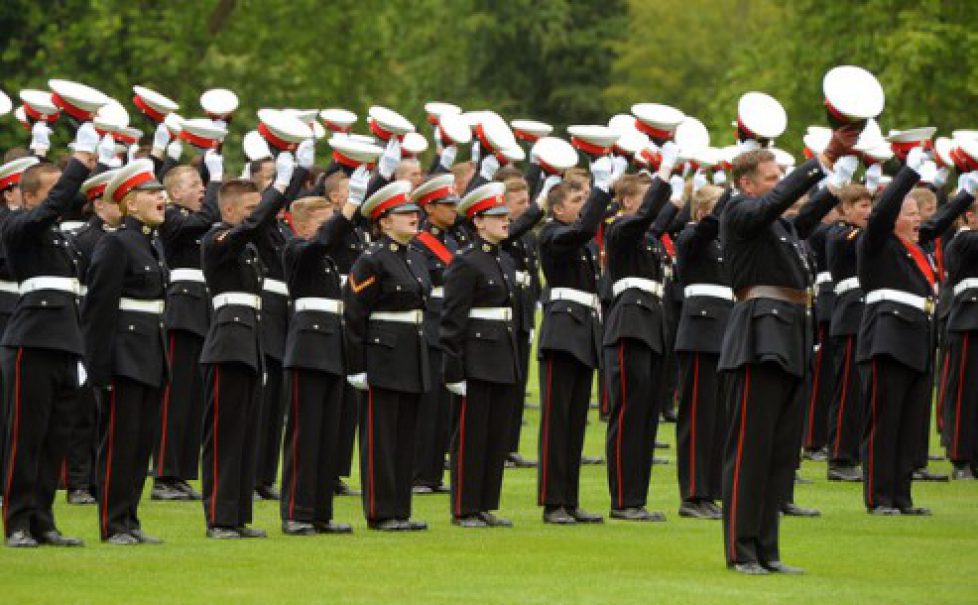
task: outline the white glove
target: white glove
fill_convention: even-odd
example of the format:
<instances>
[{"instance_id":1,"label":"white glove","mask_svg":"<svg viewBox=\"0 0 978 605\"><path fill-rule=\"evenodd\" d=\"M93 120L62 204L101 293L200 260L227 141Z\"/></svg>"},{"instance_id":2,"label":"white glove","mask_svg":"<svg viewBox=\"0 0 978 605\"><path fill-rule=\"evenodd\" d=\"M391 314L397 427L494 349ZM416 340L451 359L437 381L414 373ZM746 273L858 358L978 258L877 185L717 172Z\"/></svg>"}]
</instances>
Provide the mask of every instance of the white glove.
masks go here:
<instances>
[{"instance_id":1,"label":"white glove","mask_svg":"<svg viewBox=\"0 0 978 605\"><path fill-rule=\"evenodd\" d=\"M660 165L660 170L666 170L671 173L678 158L679 151L679 146L672 141L666 141L660 149L661 160Z\"/></svg>"},{"instance_id":2,"label":"white glove","mask_svg":"<svg viewBox=\"0 0 978 605\"><path fill-rule=\"evenodd\" d=\"M922 164L920 172L921 182L933 184L937 174L938 168L935 162L927 160Z\"/></svg>"},{"instance_id":3,"label":"white glove","mask_svg":"<svg viewBox=\"0 0 978 605\"><path fill-rule=\"evenodd\" d=\"M287 188L292 178L296 164L294 157L291 152L283 151L277 157L275 163L276 174L275 175L274 186L281 189Z\"/></svg>"},{"instance_id":4,"label":"white glove","mask_svg":"<svg viewBox=\"0 0 978 605\"><path fill-rule=\"evenodd\" d=\"M347 376L347 382L356 389L359 390L364 391L368 389L368 386L365 372L360 372L362 373Z\"/></svg>"},{"instance_id":5,"label":"white glove","mask_svg":"<svg viewBox=\"0 0 978 605\"><path fill-rule=\"evenodd\" d=\"M606 193L610 193L610 188L613 182L613 168L611 158L604 156L592 162L590 169L595 187L602 190Z\"/></svg>"},{"instance_id":6,"label":"white glove","mask_svg":"<svg viewBox=\"0 0 978 605\"><path fill-rule=\"evenodd\" d=\"M240 178L246 180L251 180L251 173L250 162L245 162L244 166L243 166Z\"/></svg>"},{"instance_id":7,"label":"white glove","mask_svg":"<svg viewBox=\"0 0 978 605\"><path fill-rule=\"evenodd\" d=\"M727 176L725 170L718 170L713 173L713 184L719 186L726 184L727 180Z\"/></svg>"},{"instance_id":8,"label":"white glove","mask_svg":"<svg viewBox=\"0 0 978 605\"><path fill-rule=\"evenodd\" d=\"M365 198L370 178L370 171L366 165L360 165L354 171L349 179L348 190L348 202L358 207L362 204Z\"/></svg>"},{"instance_id":9,"label":"white glove","mask_svg":"<svg viewBox=\"0 0 978 605\"><path fill-rule=\"evenodd\" d=\"M172 138L169 130L164 123L159 123L155 131L152 146L152 151L159 155L165 153L167 145L168 145Z\"/></svg>"},{"instance_id":10,"label":"white glove","mask_svg":"<svg viewBox=\"0 0 978 605\"><path fill-rule=\"evenodd\" d=\"M456 145L451 145L444 148L439 152L439 162L441 166L447 170L450 170L454 163L457 156L458 149Z\"/></svg>"},{"instance_id":11,"label":"white glove","mask_svg":"<svg viewBox=\"0 0 978 605\"><path fill-rule=\"evenodd\" d=\"M444 145L443 140L441 134L441 130L438 124L434 124L432 127L432 137L435 142L435 146L436 154L440 155L444 149Z\"/></svg>"},{"instance_id":12,"label":"white glove","mask_svg":"<svg viewBox=\"0 0 978 605\"><path fill-rule=\"evenodd\" d=\"M111 134L105 134L101 139L97 147L98 162L106 166L110 165L115 158L115 142Z\"/></svg>"},{"instance_id":13,"label":"white glove","mask_svg":"<svg viewBox=\"0 0 978 605\"><path fill-rule=\"evenodd\" d=\"M300 143L296 151L296 160L298 165L302 168L308 170L313 166L315 159L315 143L313 139L306 139Z\"/></svg>"},{"instance_id":14,"label":"white glove","mask_svg":"<svg viewBox=\"0 0 978 605\"><path fill-rule=\"evenodd\" d=\"M169 158L177 163L179 161L182 155L182 142L178 139L173 139L167 147L166 152Z\"/></svg>"},{"instance_id":15,"label":"white glove","mask_svg":"<svg viewBox=\"0 0 978 605\"><path fill-rule=\"evenodd\" d=\"M136 155L139 151L139 146L136 142L128 146L127 151L127 163L132 163L136 159Z\"/></svg>"},{"instance_id":16,"label":"white glove","mask_svg":"<svg viewBox=\"0 0 978 605\"><path fill-rule=\"evenodd\" d=\"M882 168L881 164L873 164L866 169L865 174L865 186L871 195L875 194L879 187L882 174Z\"/></svg>"},{"instance_id":17,"label":"white glove","mask_svg":"<svg viewBox=\"0 0 978 605\"><path fill-rule=\"evenodd\" d=\"M216 150L212 149L206 151L203 160L209 174L210 181L215 182L219 182L223 180L224 165L223 158Z\"/></svg>"},{"instance_id":18,"label":"white glove","mask_svg":"<svg viewBox=\"0 0 978 605\"><path fill-rule=\"evenodd\" d=\"M744 153L756 150L761 149L760 143L757 141L752 139L748 139L744 141L739 141L737 144L738 153Z\"/></svg>"},{"instance_id":19,"label":"white glove","mask_svg":"<svg viewBox=\"0 0 978 605\"><path fill-rule=\"evenodd\" d=\"M627 170L629 163L627 158L620 156L611 156L612 164L612 184L616 183Z\"/></svg>"},{"instance_id":20,"label":"white glove","mask_svg":"<svg viewBox=\"0 0 978 605\"><path fill-rule=\"evenodd\" d=\"M677 205L683 202L685 184L684 180L680 175L675 175L669 178L669 183L672 190L671 192L670 201Z\"/></svg>"},{"instance_id":21,"label":"white glove","mask_svg":"<svg viewBox=\"0 0 978 605\"><path fill-rule=\"evenodd\" d=\"M458 396L465 397L467 392L467 385L465 380L459 382L446 384L445 387L448 391Z\"/></svg>"},{"instance_id":22,"label":"white glove","mask_svg":"<svg viewBox=\"0 0 978 605\"><path fill-rule=\"evenodd\" d=\"M481 162L480 169L480 175L487 181L492 181L500 166L499 160L493 155L489 155Z\"/></svg>"},{"instance_id":23,"label":"white glove","mask_svg":"<svg viewBox=\"0 0 978 605\"><path fill-rule=\"evenodd\" d=\"M95 153L100 140L99 136L91 122L85 122L78 128L74 142L68 146L75 152L88 153Z\"/></svg>"},{"instance_id":24,"label":"white glove","mask_svg":"<svg viewBox=\"0 0 978 605\"><path fill-rule=\"evenodd\" d=\"M963 190L973 197L978 196L978 171L971 171L971 172L960 174L958 181L958 188Z\"/></svg>"},{"instance_id":25,"label":"white glove","mask_svg":"<svg viewBox=\"0 0 978 605\"><path fill-rule=\"evenodd\" d=\"M387 180L391 179L397 167L401 160L401 154L400 141L396 136L392 136L388 142L387 146L378 161L378 170L380 175Z\"/></svg>"},{"instance_id":26,"label":"white glove","mask_svg":"<svg viewBox=\"0 0 978 605\"><path fill-rule=\"evenodd\" d=\"M938 169L933 178L932 184L939 189L943 187L947 182L949 175L949 170L947 167L943 167Z\"/></svg>"},{"instance_id":27,"label":"white glove","mask_svg":"<svg viewBox=\"0 0 978 605\"><path fill-rule=\"evenodd\" d=\"M858 159L854 156L849 155L841 157L835 162L832 172L828 177L828 185L833 188L838 189L842 188L850 183L858 165Z\"/></svg>"},{"instance_id":28,"label":"white glove","mask_svg":"<svg viewBox=\"0 0 978 605\"><path fill-rule=\"evenodd\" d=\"M928 158L926 151L921 147L915 147L909 151L905 164L907 167L913 170L919 174L921 174L925 163Z\"/></svg>"},{"instance_id":29,"label":"white glove","mask_svg":"<svg viewBox=\"0 0 978 605\"><path fill-rule=\"evenodd\" d=\"M46 122L40 120L33 125L32 130L32 136L29 148L38 155L45 155L50 148L50 136L53 132Z\"/></svg>"},{"instance_id":30,"label":"white glove","mask_svg":"<svg viewBox=\"0 0 978 605\"><path fill-rule=\"evenodd\" d=\"M228 122L223 119L213 119L212 122L214 126L221 128L226 132L228 129Z\"/></svg>"},{"instance_id":31,"label":"white glove","mask_svg":"<svg viewBox=\"0 0 978 605\"><path fill-rule=\"evenodd\" d=\"M541 190L536 200L537 205L542 205L546 200L551 189L562 181L562 177L558 175L550 175L544 181Z\"/></svg>"},{"instance_id":32,"label":"white glove","mask_svg":"<svg viewBox=\"0 0 978 605\"><path fill-rule=\"evenodd\" d=\"M475 163L478 163L481 157L481 146L480 142L477 137L472 143L470 155L470 160Z\"/></svg>"},{"instance_id":33,"label":"white glove","mask_svg":"<svg viewBox=\"0 0 978 605\"><path fill-rule=\"evenodd\" d=\"M695 194L701 189L705 186L709 184L708 180L705 174L702 169L697 169L693 176L692 183L692 193Z\"/></svg>"}]
</instances>

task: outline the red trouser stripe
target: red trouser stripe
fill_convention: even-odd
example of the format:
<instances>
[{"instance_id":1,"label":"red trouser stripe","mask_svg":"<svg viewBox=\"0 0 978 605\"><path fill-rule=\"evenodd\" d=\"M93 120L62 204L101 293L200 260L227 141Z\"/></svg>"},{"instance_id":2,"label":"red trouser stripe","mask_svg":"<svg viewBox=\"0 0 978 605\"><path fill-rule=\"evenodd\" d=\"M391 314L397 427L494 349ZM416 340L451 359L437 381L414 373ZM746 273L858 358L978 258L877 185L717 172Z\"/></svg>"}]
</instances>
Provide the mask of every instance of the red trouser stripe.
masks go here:
<instances>
[{"instance_id":1,"label":"red trouser stripe","mask_svg":"<svg viewBox=\"0 0 978 605\"><path fill-rule=\"evenodd\" d=\"M374 441L373 428L374 424L373 413L373 395L372 388L368 388L368 417L367 421L368 433L367 445L368 451L368 487L369 517L372 521L375 517L375 495L374 472Z\"/></svg>"},{"instance_id":2,"label":"red trouser stripe","mask_svg":"<svg viewBox=\"0 0 978 605\"><path fill-rule=\"evenodd\" d=\"M455 511L456 516L461 515L462 503L462 495L464 484L464 464L465 442L465 434L467 401L467 397L462 396L461 407L459 421L459 435L458 458L456 472Z\"/></svg>"},{"instance_id":3,"label":"red trouser stripe","mask_svg":"<svg viewBox=\"0 0 978 605\"><path fill-rule=\"evenodd\" d=\"M836 438L833 449L833 458L837 458L840 446L843 419L847 400L852 351L852 345L855 337L847 336L846 341L846 346L842 388L841 393L841 398L836 420Z\"/></svg>"},{"instance_id":4,"label":"red trouser stripe","mask_svg":"<svg viewBox=\"0 0 978 605\"><path fill-rule=\"evenodd\" d=\"M12 437L10 447L11 447L9 463L4 493L8 498L11 492L12 482L12 477L16 461L17 453L17 447L19 439L19 421L21 405L21 367L23 351L23 347L19 347L17 354L15 364L14 395L14 406L11 430ZM9 506L4 506L4 521L6 526L10 509Z\"/></svg>"},{"instance_id":5,"label":"red trouser stripe","mask_svg":"<svg viewBox=\"0 0 978 605\"><path fill-rule=\"evenodd\" d=\"M623 339L619 344L618 357L620 379L621 399L618 417L618 427L616 438L616 462L618 508L624 507L623 486L622 453L622 437L624 429L624 421L627 403L627 380L624 355L625 343Z\"/></svg>"},{"instance_id":6,"label":"red trouser stripe","mask_svg":"<svg viewBox=\"0 0 978 605\"><path fill-rule=\"evenodd\" d=\"M741 417L739 429L733 481L733 488L728 541L729 559L736 562L736 532L738 505L739 482L745 436L747 408L750 386L750 366L746 366L745 379L741 401Z\"/></svg>"},{"instance_id":7,"label":"red trouser stripe","mask_svg":"<svg viewBox=\"0 0 978 605\"><path fill-rule=\"evenodd\" d=\"M868 457L867 489L869 508L874 506L873 492L874 482L874 459L875 435L877 427L877 392L878 388L877 377L877 361L873 358L872 365L871 406L871 423L869 436Z\"/></svg>"},{"instance_id":8,"label":"red trouser stripe","mask_svg":"<svg viewBox=\"0 0 978 605\"><path fill-rule=\"evenodd\" d=\"M544 413L542 421L543 425L541 472L541 479L539 501L541 505L545 502L547 490L548 468L549 454L548 456L549 440L549 424L551 412L552 390L552 368L553 360L552 357L547 359L546 390L544 409Z\"/></svg>"},{"instance_id":9,"label":"red trouser stripe","mask_svg":"<svg viewBox=\"0 0 978 605\"><path fill-rule=\"evenodd\" d=\"M969 337L969 333L966 332L964 336L961 360L959 366L959 373L955 407L955 422L954 437L951 450L951 455L952 461L958 461L961 415L961 406L965 385L965 371L968 355Z\"/></svg>"},{"instance_id":10,"label":"red trouser stripe","mask_svg":"<svg viewBox=\"0 0 978 605\"><path fill-rule=\"evenodd\" d=\"M167 443L168 411L170 402L172 383L172 372L174 357L174 345L175 341L174 334L171 330L169 335L168 364L171 370L171 379L167 381L163 396L162 409L162 415L161 438L157 463L158 464L157 473L157 477L166 477L165 470L165 456Z\"/></svg>"},{"instance_id":11,"label":"red trouser stripe","mask_svg":"<svg viewBox=\"0 0 978 605\"><path fill-rule=\"evenodd\" d=\"M216 519L216 504L218 497L219 475L219 423L220 401L220 366L218 363L215 367L214 405L212 426L213 436L213 481L211 493L210 510L210 518L212 527Z\"/></svg>"},{"instance_id":12,"label":"red trouser stripe","mask_svg":"<svg viewBox=\"0 0 978 605\"><path fill-rule=\"evenodd\" d=\"M105 484L100 504L102 509L101 519L103 536L108 536L108 513L111 485L114 445L114 435L116 411L116 398L118 386L113 383L112 388L109 395L110 399L110 413L109 426L107 440L107 451L105 478Z\"/></svg>"},{"instance_id":13,"label":"red trouser stripe","mask_svg":"<svg viewBox=\"0 0 978 605\"><path fill-rule=\"evenodd\" d=\"M824 333L824 326L819 329L819 340L820 344L816 356L812 391L810 397L809 408L808 429L805 446L811 448L813 444L813 439L815 408L818 397L820 382L820 371L825 344Z\"/></svg>"},{"instance_id":14,"label":"red trouser stripe","mask_svg":"<svg viewBox=\"0 0 978 605\"><path fill-rule=\"evenodd\" d=\"M299 376L297 370L293 370L292 391L292 423L293 431L291 447L292 451L291 462L291 483L289 487L289 519L294 521L295 498L297 479L298 436L299 434L299 406L298 402L299 384Z\"/></svg>"},{"instance_id":15,"label":"red trouser stripe","mask_svg":"<svg viewBox=\"0 0 978 605\"><path fill-rule=\"evenodd\" d=\"M690 423L689 470L690 480L688 498L694 497L696 490L696 425L698 409L698 400L699 386L698 382L699 374L699 355L697 351L694 355L692 398L692 403L690 413Z\"/></svg>"}]
</instances>

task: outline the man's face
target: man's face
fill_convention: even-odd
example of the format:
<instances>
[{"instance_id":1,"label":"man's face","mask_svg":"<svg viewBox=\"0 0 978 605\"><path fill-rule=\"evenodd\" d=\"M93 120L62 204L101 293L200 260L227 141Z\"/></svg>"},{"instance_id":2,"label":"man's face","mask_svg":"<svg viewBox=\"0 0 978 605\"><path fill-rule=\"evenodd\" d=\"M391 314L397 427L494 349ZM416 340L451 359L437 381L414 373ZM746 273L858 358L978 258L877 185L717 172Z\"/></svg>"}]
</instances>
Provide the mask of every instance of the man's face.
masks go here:
<instances>
[{"instance_id":1,"label":"man's face","mask_svg":"<svg viewBox=\"0 0 978 605\"><path fill-rule=\"evenodd\" d=\"M205 192L205 188L198 173L187 171L183 175L171 189L171 198L174 203L193 212L199 211L202 205Z\"/></svg>"},{"instance_id":2,"label":"man's face","mask_svg":"<svg viewBox=\"0 0 978 605\"><path fill-rule=\"evenodd\" d=\"M272 160L268 160L262 162L258 171L252 175L252 181L257 187L259 191L263 191L268 187L275 175L275 165Z\"/></svg>"},{"instance_id":3,"label":"man's face","mask_svg":"<svg viewBox=\"0 0 978 605\"><path fill-rule=\"evenodd\" d=\"M403 179L410 181L413 190L423 183L424 177L419 162L414 159L408 159L402 161L397 170L396 178L399 180Z\"/></svg>"},{"instance_id":4,"label":"man's face","mask_svg":"<svg viewBox=\"0 0 978 605\"><path fill-rule=\"evenodd\" d=\"M256 192L243 193L227 203L222 205L221 210L222 220L232 225L238 225L253 212L260 202L260 194Z\"/></svg>"},{"instance_id":5,"label":"man's face","mask_svg":"<svg viewBox=\"0 0 978 605\"><path fill-rule=\"evenodd\" d=\"M59 179L62 173L59 170L54 172L47 172L40 175L40 181L41 185L38 191L33 194L25 192L22 193L23 206L28 210L36 207L46 198L50 191Z\"/></svg>"},{"instance_id":6,"label":"man's face","mask_svg":"<svg viewBox=\"0 0 978 605\"><path fill-rule=\"evenodd\" d=\"M479 234L486 241L496 244L508 237L509 231L509 215L501 215L481 216L475 218L474 223Z\"/></svg>"},{"instance_id":7,"label":"man's face","mask_svg":"<svg viewBox=\"0 0 978 605\"><path fill-rule=\"evenodd\" d=\"M294 222L293 227L297 236L304 239L310 238L327 220L333 216L336 211L335 207L331 207L318 209L308 213L304 220Z\"/></svg>"},{"instance_id":8,"label":"man's face","mask_svg":"<svg viewBox=\"0 0 978 605\"><path fill-rule=\"evenodd\" d=\"M474 173L474 167L469 166L465 170L460 172L456 177L454 183L455 194L460 197L462 197Z\"/></svg>"},{"instance_id":9,"label":"man's face","mask_svg":"<svg viewBox=\"0 0 978 605\"><path fill-rule=\"evenodd\" d=\"M383 232L396 241L405 244L418 234L419 222L419 212L406 212L404 213L392 213L380 220Z\"/></svg>"},{"instance_id":10,"label":"man's face","mask_svg":"<svg viewBox=\"0 0 978 605\"><path fill-rule=\"evenodd\" d=\"M454 223L456 216L455 204L445 203L428 203L425 208L428 219L431 223L443 229L448 227Z\"/></svg>"},{"instance_id":11,"label":"man's face","mask_svg":"<svg viewBox=\"0 0 978 605\"><path fill-rule=\"evenodd\" d=\"M964 217L965 225L970 229L974 230L978 230L978 212L972 211L974 210L970 210L965 213Z\"/></svg>"},{"instance_id":12,"label":"man's face","mask_svg":"<svg viewBox=\"0 0 978 605\"><path fill-rule=\"evenodd\" d=\"M517 191L507 192L505 196L507 208L512 219L518 218L525 212L529 205L529 193L526 189Z\"/></svg>"},{"instance_id":13,"label":"man's face","mask_svg":"<svg viewBox=\"0 0 978 605\"><path fill-rule=\"evenodd\" d=\"M572 223L578 220L580 213L585 201L584 194L579 190L568 195L561 204L554 207L553 215L559 220L564 223Z\"/></svg>"},{"instance_id":14,"label":"man's face","mask_svg":"<svg viewBox=\"0 0 978 605\"><path fill-rule=\"evenodd\" d=\"M327 197L329 202L335 207L338 208L342 207L346 202L349 196L349 179L342 179L338 184L336 189L329 193Z\"/></svg>"},{"instance_id":15,"label":"man's face","mask_svg":"<svg viewBox=\"0 0 978 605\"><path fill-rule=\"evenodd\" d=\"M866 228L868 218L872 210L872 203L870 199L866 198L861 198L852 203L845 205L845 220L851 224L861 228Z\"/></svg>"},{"instance_id":16,"label":"man's face","mask_svg":"<svg viewBox=\"0 0 978 605\"><path fill-rule=\"evenodd\" d=\"M623 213L627 215L631 215L636 213L641 204L646 192L651 185L642 185L638 191L630 195L622 196L620 200L620 206Z\"/></svg>"},{"instance_id":17,"label":"man's face","mask_svg":"<svg viewBox=\"0 0 978 605\"><path fill-rule=\"evenodd\" d=\"M128 203L128 213L141 221L145 224L154 227L163 222L166 202L166 193L162 190L153 190L149 191L137 191L134 196Z\"/></svg>"},{"instance_id":18,"label":"man's face","mask_svg":"<svg viewBox=\"0 0 978 605\"><path fill-rule=\"evenodd\" d=\"M738 181L738 186L742 192L751 197L760 197L771 191L780 181L782 174L777 164L774 160L770 160L759 163L753 175L745 175Z\"/></svg>"},{"instance_id":19,"label":"man's face","mask_svg":"<svg viewBox=\"0 0 978 605\"><path fill-rule=\"evenodd\" d=\"M921 217L916 200L908 196L904 200L894 228L894 233L904 239L917 242L919 238L919 231L921 222Z\"/></svg>"}]
</instances>

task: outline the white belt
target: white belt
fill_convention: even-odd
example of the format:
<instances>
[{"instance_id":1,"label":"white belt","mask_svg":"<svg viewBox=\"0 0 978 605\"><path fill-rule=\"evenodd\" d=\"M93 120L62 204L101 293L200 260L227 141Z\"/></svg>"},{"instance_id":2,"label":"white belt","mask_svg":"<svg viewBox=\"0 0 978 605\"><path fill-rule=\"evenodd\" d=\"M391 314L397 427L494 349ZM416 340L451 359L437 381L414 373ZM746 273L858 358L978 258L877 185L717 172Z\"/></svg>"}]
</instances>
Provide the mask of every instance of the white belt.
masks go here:
<instances>
[{"instance_id":1,"label":"white belt","mask_svg":"<svg viewBox=\"0 0 978 605\"><path fill-rule=\"evenodd\" d=\"M21 295L27 294L35 291L46 290L56 290L70 293L77 296L80 295L80 284L77 278L65 277L56 277L40 276L27 279L19 283L19 291Z\"/></svg>"},{"instance_id":2,"label":"white belt","mask_svg":"<svg viewBox=\"0 0 978 605\"><path fill-rule=\"evenodd\" d=\"M178 268L170 270L170 282L187 281L205 283L205 279L202 270L189 268Z\"/></svg>"},{"instance_id":3,"label":"white belt","mask_svg":"<svg viewBox=\"0 0 978 605\"><path fill-rule=\"evenodd\" d=\"M516 279L517 284L524 287L528 287L532 284L531 278L529 272L517 270L515 273Z\"/></svg>"},{"instance_id":4,"label":"white belt","mask_svg":"<svg viewBox=\"0 0 978 605\"><path fill-rule=\"evenodd\" d=\"M409 311L377 311L370 314L369 319L372 320L420 325L423 321L423 311L419 310L411 310Z\"/></svg>"},{"instance_id":5,"label":"white belt","mask_svg":"<svg viewBox=\"0 0 978 605\"><path fill-rule=\"evenodd\" d=\"M511 321L513 315L511 307L484 307L480 308L474 308L470 309L468 317L471 319L475 319L495 321Z\"/></svg>"},{"instance_id":6,"label":"white belt","mask_svg":"<svg viewBox=\"0 0 978 605\"><path fill-rule=\"evenodd\" d=\"M87 285L84 284L80 284L79 291L79 295L83 297L87 295L88 290Z\"/></svg>"},{"instance_id":7,"label":"white belt","mask_svg":"<svg viewBox=\"0 0 978 605\"><path fill-rule=\"evenodd\" d=\"M213 306L215 310L225 306L245 306L250 307L256 310L260 310L261 306L261 300L259 295L243 292L227 292L213 296Z\"/></svg>"},{"instance_id":8,"label":"white belt","mask_svg":"<svg viewBox=\"0 0 978 605\"><path fill-rule=\"evenodd\" d=\"M263 281L262 288L264 291L273 293L284 296L288 296L288 289L286 283L280 280L265 278Z\"/></svg>"},{"instance_id":9,"label":"white belt","mask_svg":"<svg viewBox=\"0 0 978 605\"><path fill-rule=\"evenodd\" d=\"M628 289L638 289L649 293L661 298L663 291L663 285L659 282L650 279L633 277L627 277L617 280L613 285L613 295L616 297Z\"/></svg>"},{"instance_id":10,"label":"white belt","mask_svg":"<svg viewBox=\"0 0 978 605\"><path fill-rule=\"evenodd\" d=\"M719 285L702 283L704 284L693 284L689 285L684 288L684 297L689 298L699 296L704 296L718 298L731 301L735 300L733 292L730 287Z\"/></svg>"},{"instance_id":11,"label":"white belt","mask_svg":"<svg viewBox=\"0 0 978 605\"><path fill-rule=\"evenodd\" d=\"M119 302L119 309L125 311L131 311L158 315L162 315L164 311L164 300L147 300L135 299L123 297Z\"/></svg>"},{"instance_id":12,"label":"white belt","mask_svg":"<svg viewBox=\"0 0 978 605\"><path fill-rule=\"evenodd\" d=\"M869 305L885 301L894 302L915 308L921 311L929 313L933 310L933 303L932 299L898 290L888 289L878 289L870 292L866 295L865 304Z\"/></svg>"},{"instance_id":13,"label":"white belt","mask_svg":"<svg viewBox=\"0 0 978 605\"><path fill-rule=\"evenodd\" d=\"M815 280L815 284L820 285L832 282L832 278L831 273L827 271L824 271L817 274Z\"/></svg>"},{"instance_id":14,"label":"white belt","mask_svg":"<svg viewBox=\"0 0 978 605\"><path fill-rule=\"evenodd\" d=\"M861 286L857 277L851 277L842 280L835 285L835 294L840 295L851 290L857 289Z\"/></svg>"},{"instance_id":15,"label":"white belt","mask_svg":"<svg viewBox=\"0 0 978 605\"><path fill-rule=\"evenodd\" d=\"M87 224L85 221L78 221L70 220L68 221L64 221L59 224L59 230L64 233L70 233L76 231Z\"/></svg>"},{"instance_id":16,"label":"white belt","mask_svg":"<svg viewBox=\"0 0 978 605\"><path fill-rule=\"evenodd\" d=\"M19 294L20 290L17 282L8 281L0 280L0 292L5 292L15 294Z\"/></svg>"},{"instance_id":17,"label":"white belt","mask_svg":"<svg viewBox=\"0 0 978 605\"><path fill-rule=\"evenodd\" d=\"M305 297L294 300L294 308L295 312L310 311L319 311L339 315L343 313L343 305L342 301L334 299L318 297Z\"/></svg>"},{"instance_id":18,"label":"white belt","mask_svg":"<svg viewBox=\"0 0 978 605\"><path fill-rule=\"evenodd\" d=\"M974 288L978 288L978 278L965 278L958 282L953 288L953 294L956 296L967 290Z\"/></svg>"},{"instance_id":19,"label":"white belt","mask_svg":"<svg viewBox=\"0 0 978 605\"><path fill-rule=\"evenodd\" d=\"M595 310L599 310L599 300L596 294L582 291L573 288L559 287L550 289L550 301L567 300L586 306Z\"/></svg>"},{"instance_id":20,"label":"white belt","mask_svg":"<svg viewBox=\"0 0 978 605\"><path fill-rule=\"evenodd\" d=\"M444 286L433 286L429 295L433 298L444 298Z\"/></svg>"}]
</instances>

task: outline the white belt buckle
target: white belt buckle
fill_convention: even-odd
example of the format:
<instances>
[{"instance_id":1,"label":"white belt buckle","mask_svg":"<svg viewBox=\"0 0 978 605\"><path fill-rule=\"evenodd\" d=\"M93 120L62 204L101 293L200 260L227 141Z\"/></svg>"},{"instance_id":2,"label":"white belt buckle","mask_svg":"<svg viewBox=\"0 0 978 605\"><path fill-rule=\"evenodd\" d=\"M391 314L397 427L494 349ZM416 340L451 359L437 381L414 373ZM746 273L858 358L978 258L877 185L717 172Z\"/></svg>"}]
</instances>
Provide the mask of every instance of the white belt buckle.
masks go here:
<instances>
[{"instance_id":1,"label":"white belt buckle","mask_svg":"<svg viewBox=\"0 0 978 605\"><path fill-rule=\"evenodd\" d=\"M164 300L147 300L122 297L119 302L119 309L124 311L137 312L158 315L162 315L165 308Z\"/></svg>"},{"instance_id":2,"label":"white belt buckle","mask_svg":"<svg viewBox=\"0 0 978 605\"><path fill-rule=\"evenodd\" d=\"M286 283L280 280L266 278L263 280L262 287L263 291L272 293L283 296L288 296L288 289Z\"/></svg>"},{"instance_id":3,"label":"white belt buckle","mask_svg":"<svg viewBox=\"0 0 978 605\"><path fill-rule=\"evenodd\" d=\"M294 300L294 308L296 312L311 311L319 311L339 315L343 313L343 304L341 300L317 297L305 297Z\"/></svg>"}]
</instances>

